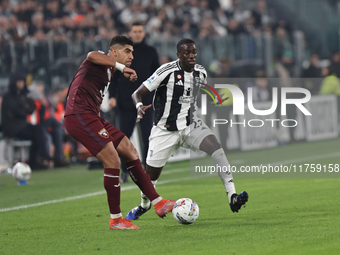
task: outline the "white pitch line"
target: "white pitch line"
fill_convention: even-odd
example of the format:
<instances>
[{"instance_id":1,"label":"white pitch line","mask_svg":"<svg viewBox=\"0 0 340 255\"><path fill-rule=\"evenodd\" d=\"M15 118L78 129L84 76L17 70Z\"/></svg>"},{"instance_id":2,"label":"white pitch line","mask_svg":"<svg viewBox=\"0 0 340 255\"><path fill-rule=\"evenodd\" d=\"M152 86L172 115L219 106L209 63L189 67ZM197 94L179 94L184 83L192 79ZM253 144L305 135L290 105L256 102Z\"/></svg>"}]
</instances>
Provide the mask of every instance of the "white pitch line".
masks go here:
<instances>
[{"instance_id":1,"label":"white pitch line","mask_svg":"<svg viewBox=\"0 0 340 255\"><path fill-rule=\"evenodd\" d=\"M15 207L0 209L0 212L3 212L24 209L44 205L56 203L73 200L104 194L107 191L100 191L98 192L90 193L82 195L53 200L32 204L19 206ZM277 165L283 165L302 162L311 160L326 159L324 158L338 157L340 156L340 152L334 152L336 153L332 153L311 157L307 157L299 159L295 159L291 160L268 163L266 164ZM172 182L188 180L193 178L189 177L186 177L182 178L170 180L159 181L157 184L159 185L167 183L172 183ZM187 167L183 168L182 168L171 170L166 171L161 174L165 175L184 171L188 169ZM129 190L138 188L139 187L135 185L133 186L129 186L123 187L122 186L121 191Z\"/></svg>"},{"instance_id":2,"label":"white pitch line","mask_svg":"<svg viewBox=\"0 0 340 255\"><path fill-rule=\"evenodd\" d=\"M70 197L65 198L61 199L51 200L43 202L26 205L19 206L15 207L0 209L0 212L4 212L17 210L30 208L31 207L35 207L44 205L57 203L62 202L90 197L104 194L107 192L103 190L104 191L100 191L92 193ZM191 179L189 178L191 177L186 177L182 178L170 180L159 181L157 184L158 185L169 183L182 181ZM136 189L139 187L136 185L132 186L121 187L121 191Z\"/></svg>"}]
</instances>

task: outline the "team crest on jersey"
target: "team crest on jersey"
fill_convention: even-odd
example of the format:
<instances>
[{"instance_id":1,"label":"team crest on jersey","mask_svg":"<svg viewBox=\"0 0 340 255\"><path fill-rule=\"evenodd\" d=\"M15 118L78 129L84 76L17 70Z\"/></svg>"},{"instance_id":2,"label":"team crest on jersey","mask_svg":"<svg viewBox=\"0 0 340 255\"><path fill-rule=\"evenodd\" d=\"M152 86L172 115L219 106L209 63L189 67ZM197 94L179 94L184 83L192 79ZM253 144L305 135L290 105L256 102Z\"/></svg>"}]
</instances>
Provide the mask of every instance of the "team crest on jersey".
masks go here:
<instances>
[{"instance_id":1,"label":"team crest on jersey","mask_svg":"<svg viewBox=\"0 0 340 255\"><path fill-rule=\"evenodd\" d=\"M179 73L177 76L178 81L179 80L183 79L182 78L182 77Z\"/></svg>"},{"instance_id":2,"label":"team crest on jersey","mask_svg":"<svg viewBox=\"0 0 340 255\"><path fill-rule=\"evenodd\" d=\"M109 138L109 134L105 128L101 129L98 133L101 137L105 138Z\"/></svg>"}]
</instances>

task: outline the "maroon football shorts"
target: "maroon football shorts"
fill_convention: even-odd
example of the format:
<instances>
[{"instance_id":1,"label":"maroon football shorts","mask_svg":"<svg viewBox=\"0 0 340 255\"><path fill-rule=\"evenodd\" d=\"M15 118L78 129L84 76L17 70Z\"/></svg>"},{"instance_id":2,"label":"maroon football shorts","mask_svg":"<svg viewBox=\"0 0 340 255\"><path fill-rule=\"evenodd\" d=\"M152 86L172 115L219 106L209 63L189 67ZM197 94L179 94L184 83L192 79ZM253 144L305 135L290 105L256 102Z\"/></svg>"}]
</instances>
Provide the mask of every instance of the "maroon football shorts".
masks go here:
<instances>
[{"instance_id":1,"label":"maroon football shorts","mask_svg":"<svg viewBox=\"0 0 340 255\"><path fill-rule=\"evenodd\" d=\"M85 146L89 150L91 154L95 156L105 145L111 141L116 148L124 137L126 135L109 123L104 119L95 114L90 113L88 114L83 114L69 115L65 117L64 121L64 125L68 133L74 138Z\"/></svg>"}]
</instances>

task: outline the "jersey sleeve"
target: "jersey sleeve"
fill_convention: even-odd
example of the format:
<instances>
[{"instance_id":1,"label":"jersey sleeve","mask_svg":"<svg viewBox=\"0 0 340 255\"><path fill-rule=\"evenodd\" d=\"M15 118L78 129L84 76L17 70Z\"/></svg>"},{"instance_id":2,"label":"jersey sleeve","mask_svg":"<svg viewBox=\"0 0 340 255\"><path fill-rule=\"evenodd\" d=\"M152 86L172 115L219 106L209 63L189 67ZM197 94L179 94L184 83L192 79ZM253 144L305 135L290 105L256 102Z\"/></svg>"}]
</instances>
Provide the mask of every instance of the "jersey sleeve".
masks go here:
<instances>
[{"instance_id":1,"label":"jersey sleeve","mask_svg":"<svg viewBox=\"0 0 340 255\"><path fill-rule=\"evenodd\" d=\"M205 69L205 67L203 71L202 71L204 79L204 83L208 84L207 83L207 73Z\"/></svg>"},{"instance_id":2,"label":"jersey sleeve","mask_svg":"<svg viewBox=\"0 0 340 255\"><path fill-rule=\"evenodd\" d=\"M161 71L162 66L156 70L147 80L143 82L143 84L150 92L158 88L161 84L161 83L169 73L169 71L161 72L162 70Z\"/></svg>"},{"instance_id":3,"label":"jersey sleeve","mask_svg":"<svg viewBox=\"0 0 340 255\"><path fill-rule=\"evenodd\" d=\"M197 64L195 66L195 70L200 72L202 76L201 76L203 79L203 83L207 83L207 72L205 68L204 67L204 66Z\"/></svg>"}]
</instances>

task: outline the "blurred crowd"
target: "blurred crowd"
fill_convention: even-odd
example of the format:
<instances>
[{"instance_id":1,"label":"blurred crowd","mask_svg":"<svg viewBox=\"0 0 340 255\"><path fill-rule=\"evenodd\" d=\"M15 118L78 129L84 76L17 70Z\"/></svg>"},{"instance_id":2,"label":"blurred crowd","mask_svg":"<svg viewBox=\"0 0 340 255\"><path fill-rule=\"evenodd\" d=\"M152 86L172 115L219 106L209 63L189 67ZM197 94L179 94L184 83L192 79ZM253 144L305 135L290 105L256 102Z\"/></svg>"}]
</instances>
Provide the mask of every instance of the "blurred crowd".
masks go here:
<instances>
[{"instance_id":1,"label":"blurred crowd","mask_svg":"<svg viewBox=\"0 0 340 255\"><path fill-rule=\"evenodd\" d=\"M0 29L1 35L0 40L6 40L23 41L28 37L39 41L51 37L55 40L75 39L86 38L96 40L103 38L111 38L117 34L126 32L134 21L139 21L145 24L147 32L151 38L156 37L169 38L173 36L188 37L220 37L229 34L235 35L256 33L261 30L270 33L275 32L278 27L282 27L290 32L291 28L284 18L275 17L274 13L268 8L265 0L259 0L254 7L249 8L240 0L142 0L138 1L132 0L128 1L118 0L111 1L89 0L51 0L39 1L35 0L17 1L2 0L0 7Z\"/></svg>"},{"instance_id":2,"label":"blurred crowd","mask_svg":"<svg viewBox=\"0 0 340 255\"><path fill-rule=\"evenodd\" d=\"M277 15L269 8L265 0L251 1L237 0L132 0L125 1L121 0L106 1L100 0L52 0L40 1L34 0L16 1L2 0L0 7L0 73L5 74L18 69L34 75L30 78L44 80L50 87L52 74L63 78L68 83L75 60L84 56L89 50L106 49L106 42L116 35L126 33L133 22L138 21L145 25L148 39L168 39L176 37L187 37L199 40L224 38L229 35L237 37L244 35L257 36L264 33L272 35L275 39L275 58L280 59L283 55L292 56L292 27L284 16ZM245 42L248 46L249 52L246 57L253 58L257 47L251 38ZM216 59L209 71L213 75L218 72L220 60L226 59L224 55L221 59ZM58 62L55 61L66 57L71 58L71 62L66 60ZM239 41L232 42L237 47L245 43ZM161 58L169 59L160 51ZM5 42L15 42L12 45ZM242 51L241 48L234 51Z\"/></svg>"},{"instance_id":3,"label":"blurred crowd","mask_svg":"<svg viewBox=\"0 0 340 255\"><path fill-rule=\"evenodd\" d=\"M231 36L239 38L243 35L250 35L243 41L234 41L234 45L246 44L246 62L229 56L215 54L215 59L206 68L211 78L250 78L243 83L238 81L234 82L247 94L247 88L253 87L253 101L271 101L271 87L276 86L297 86L289 78L296 77L306 78L298 85L309 89L313 95L324 94L333 94L340 95L340 52L335 52L327 59L321 59L317 53L310 54L301 67L297 68L293 41L293 28L288 19L270 8L269 1L263 0L252 1L240 0L115 0L108 1L102 0L2 0L0 4L0 74L9 74L15 70L25 74L24 80L27 85L27 97L35 103L37 110L27 117L30 124L43 126L44 132L44 159L54 157L55 165L65 166L64 157L70 149L61 149L65 136L62 125L63 117L63 105L68 79L73 76L77 58L83 60L85 54L91 50L106 49L108 40L119 34L126 34L133 22L138 21L144 24L148 40L158 39L169 40L173 38L193 38L200 41L225 38ZM270 64L274 71L269 74L263 62L258 62L254 53L257 49L254 39L264 35L270 35L273 41L272 53L274 62ZM66 83L56 82L59 86L50 88L52 75L59 77L65 76ZM160 64L175 60L163 52L159 52ZM271 82L269 78L280 78L280 84ZM329 0L335 6L340 6L340 0ZM225 103L232 104L232 98ZM52 153L49 148L54 148Z\"/></svg>"},{"instance_id":4,"label":"blurred crowd","mask_svg":"<svg viewBox=\"0 0 340 255\"><path fill-rule=\"evenodd\" d=\"M42 1L34 0L16 1L2 0L0 6L0 52L6 41L14 41L18 46L22 42L29 41L34 43L29 49L30 55L30 63L27 71L39 77L39 73L51 75L52 71L60 76L65 75L65 70L51 67L47 68L51 62L51 54L55 60L68 55L69 48L59 42L72 42L74 52L78 49L79 53L71 57L81 56L87 50L95 50L102 47L95 46L86 48L80 42L99 42L110 39L117 34L123 34L127 32L133 22L138 21L144 24L149 39L158 38L169 39L175 37L187 37L199 39L210 38L221 38L228 36L250 35L254 38L260 34L267 34L272 36L274 41L273 56L275 63L275 72L269 75L273 77L299 77L320 78L327 77L329 72L339 74L339 53L337 52L330 56L328 61L319 61L317 54L311 54L310 61L305 61L304 65L298 71L294 69L295 61L293 40L292 36L293 30L292 26L287 18L271 9L268 1L264 0L251 1L241 0L116 0L109 1L99 0L48 0ZM207 68L211 77L255 77L258 70L248 73L233 69L235 59L223 55L213 61ZM20 51L27 51L27 48L16 47L15 61L13 55L5 57L12 52L12 48L3 49L1 69L2 73L12 71L11 68L6 69L6 64L10 66L16 65L20 68L20 63L24 61ZM39 45L39 42L53 40L53 55L46 45ZM254 42L250 38L246 42L249 51L254 50ZM159 52L161 63L172 59ZM329 0L331 4L335 6L339 5L339 0ZM313 94L317 94L320 88L312 88ZM64 67L73 63L60 63ZM253 58L249 52L247 58ZM49 63L45 56L49 55Z\"/></svg>"}]
</instances>

